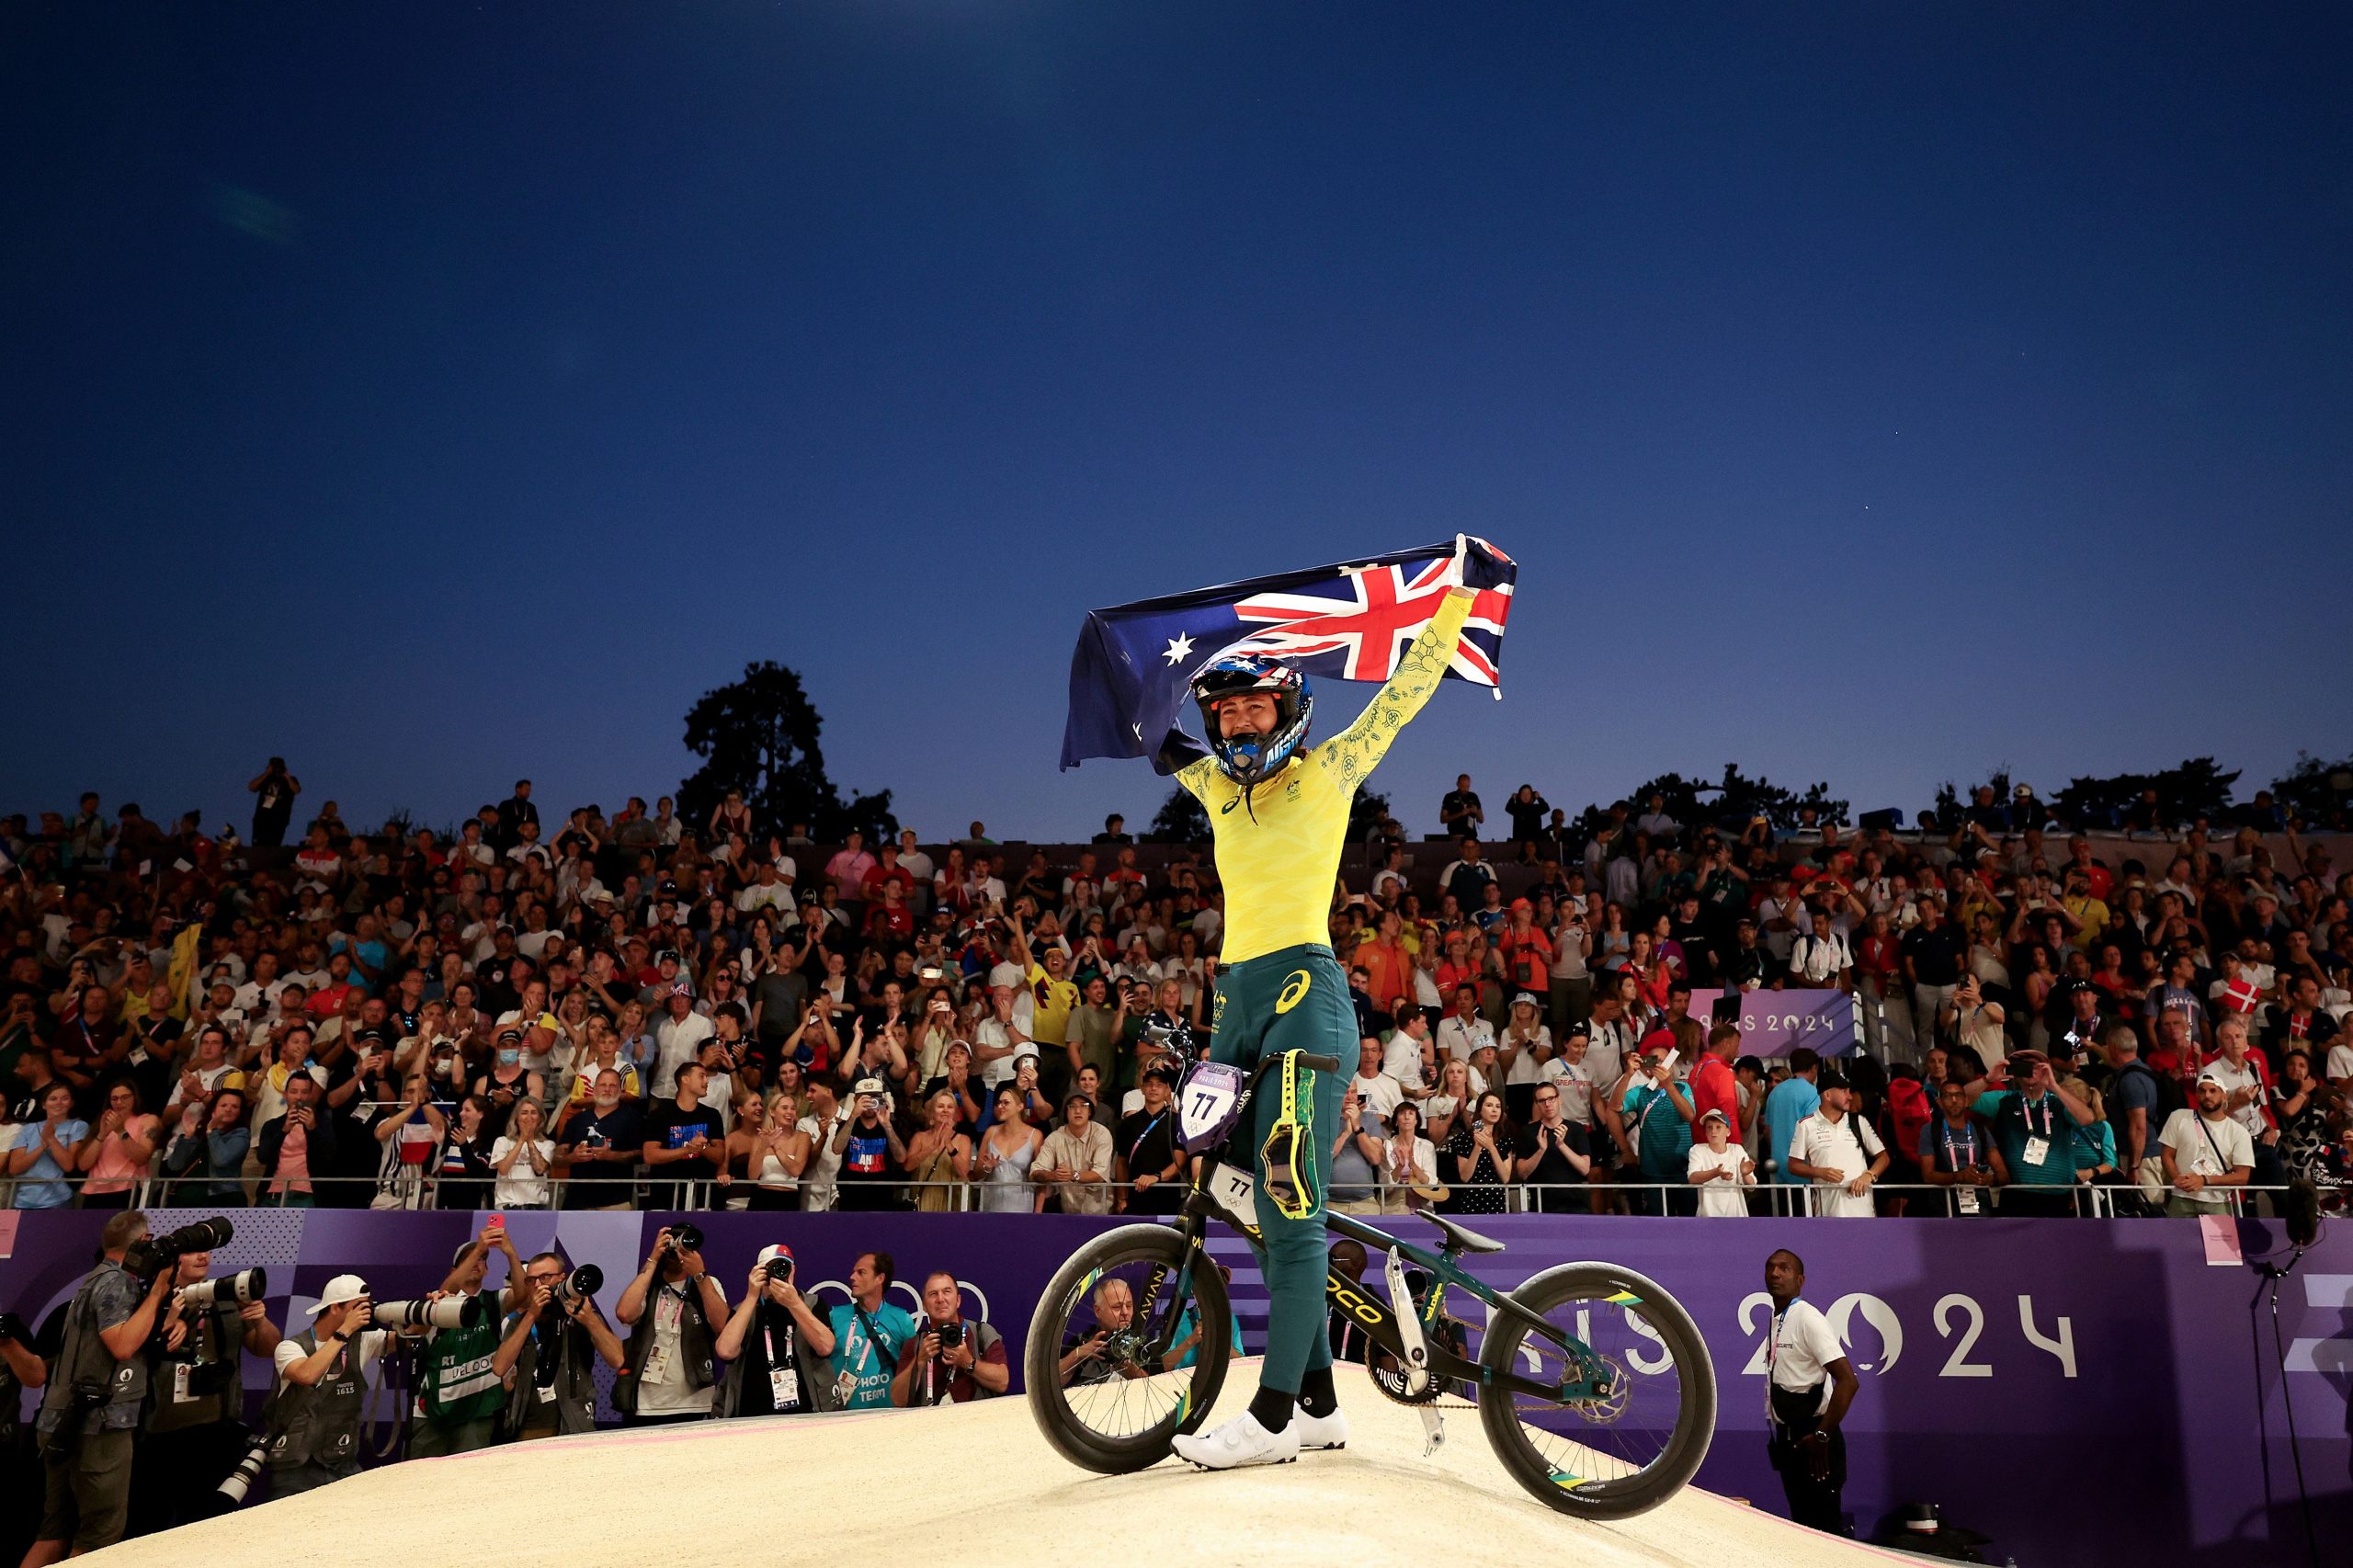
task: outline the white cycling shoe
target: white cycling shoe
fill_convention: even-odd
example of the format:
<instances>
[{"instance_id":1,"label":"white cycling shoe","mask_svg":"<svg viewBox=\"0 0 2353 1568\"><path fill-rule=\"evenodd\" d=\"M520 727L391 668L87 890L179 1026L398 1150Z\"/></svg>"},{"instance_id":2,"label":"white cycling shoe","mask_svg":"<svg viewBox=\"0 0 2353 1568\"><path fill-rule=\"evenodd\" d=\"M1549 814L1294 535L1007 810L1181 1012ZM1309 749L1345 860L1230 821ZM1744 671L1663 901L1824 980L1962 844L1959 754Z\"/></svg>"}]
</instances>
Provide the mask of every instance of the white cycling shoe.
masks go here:
<instances>
[{"instance_id":1,"label":"white cycling shoe","mask_svg":"<svg viewBox=\"0 0 2353 1568\"><path fill-rule=\"evenodd\" d=\"M1298 1434L1298 1445L1301 1452L1345 1449L1347 1441L1348 1424L1344 1411L1336 1406L1328 1415L1318 1417L1311 1415L1302 1409L1295 1410L1290 1428Z\"/></svg>"},{"instance_id":2,"label":"white cycling shoe","mask_svg":"<svg viewBox=\"0 0 2353 1568\"><path fill-rule=\"evenodd\" d=\"M1178 1457L1203 1470L1220 1470L1295 1462L1301 1450L1301 1421L1298 1415L1279 1432L1270 1433L1246 1411L1206 1434L1176 1437L1171 1445Z\"/></svg>"}]
</instances>

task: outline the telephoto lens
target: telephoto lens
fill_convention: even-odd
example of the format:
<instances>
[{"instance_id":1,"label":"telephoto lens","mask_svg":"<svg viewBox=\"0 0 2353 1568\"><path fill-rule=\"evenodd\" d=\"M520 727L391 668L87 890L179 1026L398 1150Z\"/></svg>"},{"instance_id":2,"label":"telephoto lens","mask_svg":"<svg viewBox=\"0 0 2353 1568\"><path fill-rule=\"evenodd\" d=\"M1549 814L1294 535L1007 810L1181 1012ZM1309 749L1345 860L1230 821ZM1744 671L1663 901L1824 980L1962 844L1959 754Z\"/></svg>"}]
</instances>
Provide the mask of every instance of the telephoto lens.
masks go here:
<instances>
[{"instance_id":1,"label":"telephoto lens","mask_svg":"<svg viewBox=\"0 0 2353 1568\"><path fill-rule=\"evenodd\" d=\"M263 1297L267 1292L267 1276L265 1267L257 1266L231 1275L205 1279L182 1289L181 1301L184 1307L205 1308L223 1300L241 1305Z\"/></svg>"},{"instance_id":2,"label":"telephoto lens","mask_svg":"<svg viewBox=\"0 0 2353 1568\"><path fill-rule=\"evenodd\" d=\"M602 1287L603 1276L599 1267L593 1264L583 1264L557 1282L552 1290L552 1298L558 1305L568 1311L574 1310L592 1298Z\"/></svg>"},{"instance_id":3,"label":"telephoto lens","mask_svg":"<svg viewBox=\"0 0 2353 1568\"><path fill-rule=\"evenodd\" d=\"M232 1506L242 1505L266 1463L270 1441L267 1437L255 1439L237 1466L216 1490Z\"/></svg>"},{"instance_id":4,"label":"telephoto lens","mask_svg":"<svg viewBox=\"0 0 2353 1568\"><path fill-rule=\"evenodd\" d=\"M672 1244L677 1252L699 1252L704 1244L704 1235L698 1226L691 1223L681 1223L671 1228Z\"/></svg>"},{"instance_id":5,"label":"telephoto lens","mask_svg":"<svg viewBox=\"0 0 2353 1568\"><path fill-rule=\"evenodd\" d=\"M375 1302L371 1320L374 1326L393 1330L415 1328L450 1329L473 1326L480 1322L485 1309L481 1297L448 1296L436 1301L420 1300Z\"/></svg>"}]
</instances>

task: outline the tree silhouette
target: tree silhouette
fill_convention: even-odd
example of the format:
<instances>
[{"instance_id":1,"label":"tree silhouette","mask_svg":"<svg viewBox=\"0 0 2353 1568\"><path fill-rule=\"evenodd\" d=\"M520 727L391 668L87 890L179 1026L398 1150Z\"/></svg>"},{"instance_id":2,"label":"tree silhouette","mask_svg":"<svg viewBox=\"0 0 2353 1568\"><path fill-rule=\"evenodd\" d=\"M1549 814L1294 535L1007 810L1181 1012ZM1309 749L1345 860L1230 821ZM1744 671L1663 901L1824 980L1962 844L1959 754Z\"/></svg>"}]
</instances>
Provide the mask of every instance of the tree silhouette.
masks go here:
<instances>
[{"instance_id":1,"label":"tree silhouette","mask_svg":"<svg viewBox=\"0 0 2353 1568\"><path fill-rule=\"evenodd\" d=\"M685 745L706 761L679 788L679 810L688 825L699 829L729 791L740 790L750 805L758 829L779 831L804 822L818 840L835 843L852 828L874 836L896 832L889 790L856 796L846 802L826 774L819 741L823 722L796 672L771 660L747 664L742 679L705 693L686 714Z\"/></svg>"}]
</instances>

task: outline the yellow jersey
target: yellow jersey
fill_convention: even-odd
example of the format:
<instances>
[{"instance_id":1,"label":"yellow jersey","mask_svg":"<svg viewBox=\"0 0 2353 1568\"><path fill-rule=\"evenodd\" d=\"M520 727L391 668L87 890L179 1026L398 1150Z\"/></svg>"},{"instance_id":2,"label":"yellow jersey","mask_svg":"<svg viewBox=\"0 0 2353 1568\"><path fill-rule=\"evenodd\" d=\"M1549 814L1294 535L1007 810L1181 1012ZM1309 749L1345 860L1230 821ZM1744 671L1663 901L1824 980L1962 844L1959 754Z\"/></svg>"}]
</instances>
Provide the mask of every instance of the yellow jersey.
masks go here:
<instances>
[{"instance_id":1,"label":"yellow jersey","mask_svg":"<svg viewBox=\"0 0 2353 1568\"><path fill-rule=\"evenodd\" d=\"M1387 680L1351 725L1332 740L1305 748L1253 792L1249 807L1243 806L1244 790L1221 772L1213 757L1198 760L1176 773L1177 781L1203 802L1213 830L1215 857L1226 900L1222 962L1236 963L1291 946L1329 941L1327 922L1355 790L1379 763L1403 726L1427 703L1449 664L1475 596L1459 587L1449 593Z\"/></svg>"}]
</instances>

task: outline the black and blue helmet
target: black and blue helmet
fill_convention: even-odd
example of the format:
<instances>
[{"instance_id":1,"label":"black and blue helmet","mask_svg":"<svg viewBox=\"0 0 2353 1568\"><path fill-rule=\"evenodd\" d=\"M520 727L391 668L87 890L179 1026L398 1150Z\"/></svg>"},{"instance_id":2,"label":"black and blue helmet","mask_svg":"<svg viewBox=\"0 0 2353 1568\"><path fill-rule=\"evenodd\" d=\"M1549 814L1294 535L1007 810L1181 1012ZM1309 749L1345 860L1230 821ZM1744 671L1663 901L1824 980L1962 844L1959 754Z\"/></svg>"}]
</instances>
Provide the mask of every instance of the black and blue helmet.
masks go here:
<instances>
[{"instance_id":1,"label":"black and blue helmet","mask_svg":"<svg viewBox=\"0 0 2353 1568\"><path fill-rule=\"evenodd\" d=\"M1214 660L1193 677L1190 687L1203 720L1204 736L1222 771L1235 783L1248 789L1273 777L1303 746L1311 720L1313 701L1307 679L1294 669L1265 654L1230 654ZM1275 728L1266 734L1223 736L1216 708L1224 699L1260 692L1275 698L1278 717Z\"/></svg>"}]
</instances>

